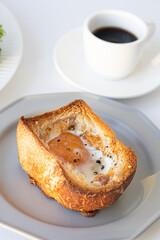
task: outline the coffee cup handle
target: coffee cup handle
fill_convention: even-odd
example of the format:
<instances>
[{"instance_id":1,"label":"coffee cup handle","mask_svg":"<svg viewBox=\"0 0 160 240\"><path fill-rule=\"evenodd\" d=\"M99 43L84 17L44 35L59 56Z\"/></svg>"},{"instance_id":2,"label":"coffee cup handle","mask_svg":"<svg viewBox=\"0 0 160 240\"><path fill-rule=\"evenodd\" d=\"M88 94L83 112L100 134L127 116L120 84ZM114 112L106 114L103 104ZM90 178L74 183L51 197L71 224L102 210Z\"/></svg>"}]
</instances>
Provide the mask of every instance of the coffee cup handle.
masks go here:
<instances>
[{"instance_id":1,"label":"coffee cup handle","mask_svg":"<svg viewBox=\"0 0 160 240\"><path fill-rule=\"evenodd\" d=\"M145 41L147 41L151 38L155 31L155 23L149 20L145 20L145 22L148 28L148 31Z\"/></svg>"}]
</instances>

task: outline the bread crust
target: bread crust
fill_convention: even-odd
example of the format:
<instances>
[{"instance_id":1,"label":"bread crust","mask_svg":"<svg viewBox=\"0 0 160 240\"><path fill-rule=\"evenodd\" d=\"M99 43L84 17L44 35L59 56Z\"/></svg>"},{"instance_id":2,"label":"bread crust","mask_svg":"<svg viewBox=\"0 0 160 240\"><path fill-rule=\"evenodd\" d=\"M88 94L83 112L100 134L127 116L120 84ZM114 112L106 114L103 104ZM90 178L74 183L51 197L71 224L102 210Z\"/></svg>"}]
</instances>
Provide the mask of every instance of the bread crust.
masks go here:
<instances>
[{"instance_id":1,"label":"bread crust","mask_svg":"<svg viewBox=\"0 0 160 240\"><path fill-rule=\"evenodd\" d=\"M137 159L136 155L132 149L123 145L124 144L117 140L115 134L107 124L101 120L83 100L75 100L75 101L54 111L45 113L34 117L27 118L21 117L17 127L17 142L19 159L22 167L36 184L43 192L47 197L54 198L61 204L67 208L77 210L83 212L89 212L104 208L109 206L117 200L131 182L135 173L137 165ZM65 129L65 124L69 124L66 119L70 119L70 125L75 122L78 116L81 119L85 119L88 125L92 121L103 136L110 141L109 151L114 153L119 159L123 159L123 163L119 171L113 170L112 173L112 181L108 182L108 174L107 177L107 181L103 178L105 184L99 187L90 185L84 182L80 182L67 172L66 169L58 158L50 150L46 141L48 134L50 128L54 128L55 124L58 123L58 128L61 128L62 133ZM103 146L99 144L99 145L103 152ZM92 142L94 143L94 138L92 138ZM63 124L58 120L61 119Z\"/></svg>"}]
</instances>

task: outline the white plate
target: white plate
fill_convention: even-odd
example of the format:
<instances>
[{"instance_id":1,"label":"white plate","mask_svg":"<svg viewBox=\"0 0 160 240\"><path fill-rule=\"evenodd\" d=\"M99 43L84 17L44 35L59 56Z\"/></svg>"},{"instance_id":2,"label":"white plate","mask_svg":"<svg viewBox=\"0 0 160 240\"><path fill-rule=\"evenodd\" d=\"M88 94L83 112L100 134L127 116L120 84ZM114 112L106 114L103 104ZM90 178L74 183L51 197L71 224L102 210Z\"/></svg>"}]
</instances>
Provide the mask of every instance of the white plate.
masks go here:
<instances>
[{"instance_id":1,"label":"white plate","mask_svg":"<svg viewBox=\"0 0 160 240\"><path fill-rule=\"evenodd\" d=\"M133 73L129 76L122 80L116 81L107 81L94 73L90 69L87 64L85 58L83 46L83 28L77 28L66 35L60 40L55 49L54 54L54 61L57 69L60 74L67 80L71 83L77 86L86 91L96 94L113 98L117 99L121 99L137 97L148 93L152 91L160 85L160 43L155 41L156 40L151 40L145 48L141 60L139 64Z\"/></svg>"},{"instance_id":2,"label":"white plate","mask_svg":"<svg viewBox=\"0 0 160 240\"><path fill-rule=\"evenodd\" d=\"M160 149L158 144L160 141L160 132L145 116L129 107L106 98L89 94L77 93L63 93L59 94L34 96L22 98L0 112L0 194L0 221L3 221L1 226L12 230L17 229L17 233L24 235L31 239L28 233L43 239L66 240L74 239L78 240L82 240L132 239L140 233L152 223L160 216L160 189L159 185L160 179L160 174L157 173L160 171L160 163L159 159L160 153ZM21 168L18 158L16 139L16 129L19 118L23 115L26 117L40 114L43 112L50 111L66 104L77 98L85 100L102 119L113 129L116 134L118 139L135 150L138 157L138 167L134 179L120 199L111 206L98 212L96 216L92 218L83 217L79 212L66 209L55 200L46 198L37 187L30 184L27 175Z\"/></svg>"},{"instance_id":3,"label":"white plate","mask_svg":"<svg viewBox=\"0 0 160 240\"><path fill-rule=\"evenodd\" d=\"M6 33L6 34L5 38L4 36L1 43L0 41L0 47L2 50L0 57L0 90L10 81L17 69L21 59L23 46L22 45L22 37L20 29L15 18L8 8L0 2L0 23L3 27Z\"/></svg>"}]
</instances>

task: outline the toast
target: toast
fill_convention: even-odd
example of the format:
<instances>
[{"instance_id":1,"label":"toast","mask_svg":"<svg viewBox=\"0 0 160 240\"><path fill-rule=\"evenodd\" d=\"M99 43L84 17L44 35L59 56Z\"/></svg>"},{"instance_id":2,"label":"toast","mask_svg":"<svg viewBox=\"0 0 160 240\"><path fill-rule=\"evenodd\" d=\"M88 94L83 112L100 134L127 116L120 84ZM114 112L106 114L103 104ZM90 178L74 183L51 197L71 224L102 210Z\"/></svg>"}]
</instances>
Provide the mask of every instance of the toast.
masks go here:
<instances>
[{"instance_id":1,"label":"toast","mask_svg":"<svg viewBox=\"0 0 160 240\"><path fill-rule=\"evenodd\" d=\"M54 198L65 207L71 209L79 211L85 216L94 216L97 210L107 207L114 203L121 195L130 183L135 173L137 165L137 157L133 150L129 147L123 145L123 143L116 139L115 134L107 124L101 120L83 100L76 100L67 105L51 112L47 112L41 115L27 118L21 117L18 124L17 131L17 142L19 159L22 167L28 175L31 183L38 186L47 197Z\"/></svg>"}]
</instances>

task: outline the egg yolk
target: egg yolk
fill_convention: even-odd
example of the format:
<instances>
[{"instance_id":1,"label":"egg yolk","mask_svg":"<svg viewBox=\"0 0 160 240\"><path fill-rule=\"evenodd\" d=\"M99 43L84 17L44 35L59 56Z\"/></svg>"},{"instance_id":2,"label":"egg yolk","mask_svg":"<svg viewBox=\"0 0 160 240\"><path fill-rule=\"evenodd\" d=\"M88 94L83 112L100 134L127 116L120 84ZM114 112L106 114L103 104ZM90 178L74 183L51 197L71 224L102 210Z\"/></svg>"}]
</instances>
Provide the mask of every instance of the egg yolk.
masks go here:
<instances>
[{"instance_id":1,"label":"egg yolk","mask_svg":"<svg viewBox=\"0 0 160 240\"><path fill-rule=\"evenodd\" d=\"M60 160L64 162L68 162L74 165L80 165L85 163L90 158L90 154L87 149L86 149L84 144L80 138L80 137L68 132L63 132L58 136L48 142L50 149Z\"/></svg>"}]
</instances>

